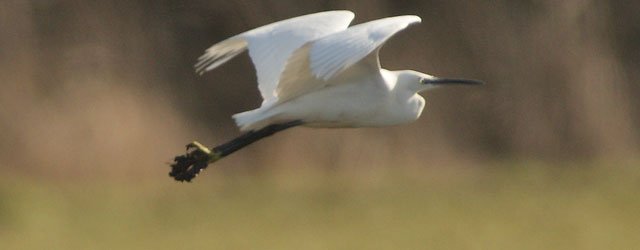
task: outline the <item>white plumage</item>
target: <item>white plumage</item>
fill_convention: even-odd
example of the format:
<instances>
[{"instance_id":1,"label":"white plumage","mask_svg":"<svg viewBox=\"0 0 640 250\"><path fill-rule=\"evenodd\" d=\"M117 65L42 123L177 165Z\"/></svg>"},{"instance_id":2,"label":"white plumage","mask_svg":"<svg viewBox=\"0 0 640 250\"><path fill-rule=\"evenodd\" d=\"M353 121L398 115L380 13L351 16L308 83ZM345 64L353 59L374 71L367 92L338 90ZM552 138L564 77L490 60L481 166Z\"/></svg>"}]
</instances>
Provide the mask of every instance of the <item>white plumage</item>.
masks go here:
<instances>
[{"instance_id":1,"label":"white plumage","mask_svg":"<svg viewBox=\"0 0 640 250\"><path fill-rule=\"evenodd\" d=\"M328 11L289 19L264 26L236 35L210 47L195 66L197 72L201 74L215 68L247 50L256 69L259 89L264 102L259 108L233 115L237 125L244 134L230 141L210 149L195 141L186 146L190 150L186 154L175 157L170 176L179 181L190 181L208 165L254 142L283 130L300 125L314 127L366 127L394 125L414 121L421 115L425 102L418 92L443 84L477 84L482 82L472 80L439 78L411 70L391 71L380 68L378 51L388 39L411 24L419 23L422 19L411 15L386 18L348 27L355 14L348 11Z\"/></svg>"},{"instance_id":2,"label":"white plumage","mask_svg":"<svg viewBox=\"0 0 640 250\"><path fill-rule=\"evenodd\" d=\"M354 17L354 13L347 11L329 11L292 18L260 27L235 36L212 46L199 59L195 69L201 74L215 68L236 56L248 48L250 56L257 72L260 93L265 101L276 98L275 91L280 75L284 69L287 60L294 51L306 43L336 32L345 30Z\"/></svg>"},{"instance_id":3,"label":"white plumage","mask_svg":"<svg viewBox=\"0 0 640 250\"><path fill-rule=\"evenodd\" d=\"M200 58L195 67L200 74L215 68L248 49L252 61L256 69L259 89L263 100L261 107L234 115L234 119L242 131L257 130L268 125L297 120L302 121L304 126L341 127L384 126L409 122L418 118L424 106L424 99L416 93L442 83L479 83L471 80L443 79L414 71L388 71L380 68L378 51L387 40L399 31L422 20L418 16L409 15L385 18L348 27L355 15L349 11L329 11L292 18L267 25L239 34L212 46Z\"/></svg>"}]
</instances>

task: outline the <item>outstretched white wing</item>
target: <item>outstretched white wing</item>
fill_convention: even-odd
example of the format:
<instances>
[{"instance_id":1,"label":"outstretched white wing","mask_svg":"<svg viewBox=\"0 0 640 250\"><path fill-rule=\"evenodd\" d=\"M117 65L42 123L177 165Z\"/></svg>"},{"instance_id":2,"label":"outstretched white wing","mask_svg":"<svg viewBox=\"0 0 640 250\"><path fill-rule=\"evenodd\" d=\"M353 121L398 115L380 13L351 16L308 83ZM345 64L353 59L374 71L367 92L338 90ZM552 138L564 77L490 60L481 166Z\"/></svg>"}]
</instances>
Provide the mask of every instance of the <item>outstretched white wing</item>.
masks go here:
<instances>
[{"instance_id":1,"label":"outstretched white wing","mask_svg":"<svg viewBox=\"0 0 640 250\"><path fill-rule=\"evenodd\" d=\"M419 16L400 16L381 19L353 26L345 30L331 34L310 42L295 51L287 63L276 90L276 95L281 102L323 87L332 83L331 78L344 72L353 74L368 73L372 70L379 70L378 53L379 48L391 37L411 24L421 22Z\"/></svg>"},{"instance_id":2,"label":"outstretched white wing","mask_svg":"<svg viewBox=\"0 0 640 250\"><path fill-rule=\"evenodd\" d=\"M288 19L260 27L237 35L214 45L206 50L205 54L200 57L198 62L195 66L197 72L201 74L213 69L226 62L247 49L257 72L258 86L265 103L276 101L275 90L278 84L280 76L285 67L285 63L294 51L306 43L324 36L346 29L355 15L349 11L327 11Z\"/></svg>"}]
</instances>

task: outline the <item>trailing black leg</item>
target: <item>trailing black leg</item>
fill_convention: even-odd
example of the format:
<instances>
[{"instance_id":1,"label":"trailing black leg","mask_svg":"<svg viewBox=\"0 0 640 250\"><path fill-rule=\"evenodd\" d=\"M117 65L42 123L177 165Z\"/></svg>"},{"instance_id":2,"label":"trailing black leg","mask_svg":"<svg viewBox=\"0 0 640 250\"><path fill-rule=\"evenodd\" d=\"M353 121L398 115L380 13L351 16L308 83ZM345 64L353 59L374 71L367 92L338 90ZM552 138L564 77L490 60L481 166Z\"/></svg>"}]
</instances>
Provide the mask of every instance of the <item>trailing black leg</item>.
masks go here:
<instances>
[{"instance_id":1,"label":"trailing black leg","mask_svg":"<svg viewBox=\"0 0 640 250\"><path fill-rule=\"evenodd\" d=\"M199 143L195 141L187 145L187 154L176 156L171 166L171 171L169 175L178 181L190 181L194 178L204 169L210 164L228 155L261 139L272 135L280 131L303 124L298 120L279 124L273 124L256 131L250 131L228 142L215 147L211 150Z\"/></svg>"}]
</instances>

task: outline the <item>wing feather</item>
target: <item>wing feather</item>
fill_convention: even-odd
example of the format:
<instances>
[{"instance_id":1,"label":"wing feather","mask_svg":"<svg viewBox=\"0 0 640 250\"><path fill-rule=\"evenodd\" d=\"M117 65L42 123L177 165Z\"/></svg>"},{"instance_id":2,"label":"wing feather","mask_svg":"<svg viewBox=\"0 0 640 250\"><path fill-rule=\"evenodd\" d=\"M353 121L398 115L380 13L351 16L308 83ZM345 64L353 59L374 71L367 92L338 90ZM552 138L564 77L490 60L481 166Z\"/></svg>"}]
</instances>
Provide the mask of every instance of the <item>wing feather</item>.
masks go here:
<instances>
[{"instance_id":1,"label":"wing feather","mask_svg":"<svg viewBox=\"0 0 640 250\"><path fill-rule=\"evenodd\" d=\"M326 80L359 61L382 45L397 32L405 28L410 24L421 22L420 18L416 16L400 16L381 19L354 26L342 32L336 33L313 42L314 44L309 52L311 60L311 68L315 77Z\"/></svg>"},{"instance_id":2,"label":"wing feather","mask_svg":"<svg viewBox=\"0 0 640 250\"><path fill-rule=\"evenodd\" d=\"M417 16L408 15L381 19L353 26L343 31L337 32L309 42L295 51L289 59L283 72L276 90L277 102L282 102L303 94L342 81L332 81L333 78L346 74L359 74L379 72L378 50L388 39L411 24L418 23L422 20Z\"/></svg>"},{"instance_id":3,"label":"wing feather","mask_svg":"<svg viewBox=\"0 0 640 250\"><path fill-rule=\"evenodd\" d=\"M326 11L288 19L267 25L245 32L214 45L206 50L205 54L200 57L198 62L195 66L197 72L201 74L217 67L248 49L252 61L256 69L258 81L258 87L264 100L263 104L275 101L276 97L275 92L281 74L285 67L286 62L293 52L306 43L335 32L346 29L355 15L349 11Z\"/></svg>"},{"instance_id":4,"label":"wing feather","mask_svg":"<svg viewBox=\"0 0 640 250\"><path fill-rule=\"evenodd\" d=\"M243 39L237 36L225 40L207 49L203 55L199 57L199 61L195 64L196 72L202 74L217 67L231 59L237 55L245 51L247 47L247 42Z\"/></svg>"}]
</instances>

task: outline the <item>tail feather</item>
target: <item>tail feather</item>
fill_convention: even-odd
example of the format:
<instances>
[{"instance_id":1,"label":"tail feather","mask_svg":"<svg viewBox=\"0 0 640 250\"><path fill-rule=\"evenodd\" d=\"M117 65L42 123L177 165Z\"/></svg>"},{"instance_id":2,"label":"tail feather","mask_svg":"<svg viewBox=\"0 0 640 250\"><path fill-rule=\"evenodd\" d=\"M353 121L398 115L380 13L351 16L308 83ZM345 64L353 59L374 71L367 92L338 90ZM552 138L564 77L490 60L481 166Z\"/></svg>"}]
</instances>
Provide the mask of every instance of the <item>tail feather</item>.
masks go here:
<instances>
[{"instance_id":1,"label":"tail feather","mask_svg":"<svg viewBox=\"0 0 640 250\"><path fill-rule=\"evenodd\" d=\"M264 113L262 109L256 109L254 110L247 111L233 115L232 117L237 125L241 131L248 131L262 128L263 127L269 125L266 119L270 117Z\"/></svg>"}]
</instances>

